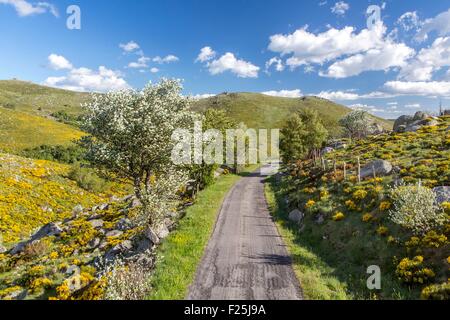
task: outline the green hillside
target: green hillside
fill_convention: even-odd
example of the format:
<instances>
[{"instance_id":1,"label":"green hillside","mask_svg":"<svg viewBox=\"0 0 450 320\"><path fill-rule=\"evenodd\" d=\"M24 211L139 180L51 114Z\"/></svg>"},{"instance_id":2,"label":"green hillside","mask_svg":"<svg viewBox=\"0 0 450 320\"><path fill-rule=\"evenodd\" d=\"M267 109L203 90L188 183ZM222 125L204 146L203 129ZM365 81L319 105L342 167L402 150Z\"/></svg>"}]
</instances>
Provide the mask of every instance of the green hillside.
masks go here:
<instances>
[{"instance_id":1,"label":"green hillside","mask_svg":"<svg viewBox=\"0 0 450 320\"><path fill-rule=\"evenodd\" d=\"M339 132L337 121L351 110L347 107L340 105L328 100L316 97L290 98L275 97L256 93L225 93L213 97L196 101L194 105L194 110L204 111L209 108L216 108L226 110L227 114L238 122L244 122L248 127L255 128L280 128L289 115L298 110L309 107L317 110L321 116L324 123L330 132ZM378 118L376 119L387 129L392 129L392 122Z\"/></svg>"},{"instance_id":2,"label":"green hillside","mask_svg":"<svg viewBox=\"0 0 450 320\"><path fill-rule=\"evenodd\" d=\"M14 80L0 80L0 106L10 109L34 114L47 116L58 111L64 111L68 114L73 115L78 115L81 111L80 104L88 101L90 97L88 93L81 93L42 86L29 82Z\"/></svg>"},{"instance_id":3,"label":"green hillside","mask_svg":"<svg viewBox=\"0 0 450 320\"><path fill-rule=\"evenodd\" d=\"M26 148L33 148L42 145L68 145L72 141L80 138L84 133L70 126L50 119L0 107L0 151L14 153L22 150Z\"/></svg>"}]
</instances>

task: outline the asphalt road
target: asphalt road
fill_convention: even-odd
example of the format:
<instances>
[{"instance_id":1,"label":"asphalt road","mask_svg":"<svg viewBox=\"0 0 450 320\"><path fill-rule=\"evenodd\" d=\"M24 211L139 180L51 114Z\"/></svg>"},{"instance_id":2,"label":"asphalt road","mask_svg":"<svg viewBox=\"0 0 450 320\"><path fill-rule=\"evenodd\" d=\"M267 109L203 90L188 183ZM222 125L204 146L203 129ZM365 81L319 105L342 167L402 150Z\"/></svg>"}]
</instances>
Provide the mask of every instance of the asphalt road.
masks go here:
<instances>
[{"instance_id":1,"label":"asphalt road","mask_svg":"<svg viewBox=\"0 0 450 320\"><path fill-rule=\"evenodd\" d=\"M214 230L196 274L195 280L190 286L187 299L193 300L298 300L303 298L299 283L291 266L291 261L284 244L270 215L264 193L264 178L258 171L250 176L242 178L230 191L223 204Z\"/></svg>"}]
</instances>

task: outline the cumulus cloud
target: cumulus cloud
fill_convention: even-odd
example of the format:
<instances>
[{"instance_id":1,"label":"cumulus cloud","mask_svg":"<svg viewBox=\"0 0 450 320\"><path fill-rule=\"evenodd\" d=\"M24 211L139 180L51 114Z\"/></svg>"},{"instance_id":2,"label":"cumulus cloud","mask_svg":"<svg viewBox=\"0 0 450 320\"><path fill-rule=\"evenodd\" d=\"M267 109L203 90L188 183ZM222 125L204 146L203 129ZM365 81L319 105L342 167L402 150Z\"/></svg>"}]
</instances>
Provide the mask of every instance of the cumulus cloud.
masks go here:
<instances>
[{"instance_id":1,"label":"cumulus cloud","mask_svg":"<svg viewBox=\"0 0 450 320\"><path fill-rule=\"evenodd\" d=\"M398 81L390 81L383 84L387 91L397 94L404 95L411 95L434 96L450 96L450 82L446 81L431 81L427 82L423 81L412 82Z\"/></svg>"},{"instance_id":2,"label":"cumulus cloud","mask_svg":"<svg viewBox=\"0 0 450 320\"><path fill-rule=\"evenodd\" d=\"M147 64L150 60L150 58L143 56L141 56L137 61L129 63L128 66L130 68L147 68L148 66L148 64Z\"/></svg>"},{"instance_id":3,"label":"cumulus cloud","mask_svg":"<svg viewBox=\"0 0 450 320\"><path fill-rule=\"evenodd\" d=\"M440 36L450 35L450 10L441 13L435 17L424 21L421 28L416 37L417 41L424 41L428 39L428 34L434 31Z\"/></svg>"},{"instance_id":4,"label":"cumulus cloud","mask_svg":"<svg viewBox=\"0 0 450 320\"><path fill-rule=\"evenodd\" d=\"M52 69L57 70L69 69L69 70L73 68L72 64L63 56L55 54L50 54L48 57L49 65Z\"/></svg>"},{"instance_id":5,"label":"cumulus cloud","mask_svg":"<svg viewBox=\"0 0 450 320\"><path fill-rule=\"evenodd\" d=\"M150 70L151 73L158 73L160 70L158 68L154 67L153 66Z\"/></svg>"},{"instance_id":6,"label":"cumulus cloud","mask_svg":"<svg viewBox=\"0 0 450 320\"><path fill-rule=\"evenodd\" d=\"M53 69L58 70L68 70L68 72L65 76L49 77L42 83L45 85L75 91L86 91L105 92L115 90L127 89L130 87L122 77L120 72L111 70L102 65L96 71L88 68L74 68L72 64L64 57L56 54L51 54L48 59Z\"/></svg>"},{"instance_id":7,"label":"cumulus cloud","mask_svg":"<svg viewBox=\"0 0 450 320\"><path fill-rule=\"evenodd\" d=\"M422 24L418 15L416 11L412 12L407 12L401 15L397 21L396 24L400 26L403 30L408 31L414 30L418 31L421 25Z\"/></svg>"},{"instance_id":8,"label":"cumulus cloud","mask_svg":"<svg viewBox=\"0 0 450 320\"><path fill-rule=\"evenodd\" d=\"M195 94L197 95L193 95L192 98L196 100L199 100L209 98L217 95L213 94Z\"/></svg>"},{"instance_id":9,"label":"cumulus cloud","mask_svg":"<svg viewBox=\"0 0 450 320\"><path fill-rule=\"evenodd\" d=\"M302 93L301 90L297 89L293 89L295 90L283 90L277 91L271 90L273 91L266 91L261 93L267 95L271 96L280 97L293 98L297 98L302 97Z\"/></svg>"},{"instance_id":10,"label":"cumulus cloud","mask_svg":"<svg viewBox=\"0 0 450 320\"><path fill-rule=\"evenodd\" d=\"M419 103L415 103L413 104L408 104L403 107L408 108L416 109L421 108L421 105Z\"/></svg>"},{"instance_id":11,"label":"cumulus cloud","mask_svg":"<svg viewBox=\"0 0 450 320\"><path fill-rule=\"evenodd\" d=\"M350 108L356 110L363 110L369 112L369 113L384 112L385 110L372 105L357 103L358 104L354 104L347 106Z\"/></svg>"},{"instance_id":12,"label":"cumulus cloud","mask_svg":"<svg viewBox=\"0 0 450 320\"><path fill-rule=\"evenodd\" d=\"M283 71L285 68L281 59L276 57L274 57L267 61L265 66L266 70L267 73L273 64L274 66L275 64L275 70L279 72Z\"/></svg>"},{"instance_id":13,"label":"cumulus cloud","mask_svg":"<svg viewBox=\"0 0 450 320\"><path fill-rule=\"evenodd\" d=\"M330 100L356 100L360 98L358 94L350 92L340 91L323 91L318 94L315 94L319 97Z\"/></svg>"},{"instance_id":14,"label":"cumulus cloud","mask_svg":"<svg viewBox=\"0 0 450 320\"><path fill-rule=\"evenodd\" d=\"M340 1L336 3L335 3L333 7L331 7L331 11L335 14L339 16L341 16L345 14L350 8L350 6L349 4L344 2L345 1Z\"/></svg>"},{"instance_id":15,"label":"cumulus cloud","mask_svg":"<svg viewBox=\"0 0 450 320\"><path fill-rule=\"evenodd\" d=\"M212 59L216 56L216 53L211 47L207 46L202 48L196 60L196 62L201 61L199 62L204 62L208 61Z\"/></svg>"},{"instance_id":16,"label":"cumulus cloud","mask_svg":"<svg viewBox=\"0 0 450 320\"><path fill-rule=\"evenodd\" d=\"M214 60L207 64L208 69L211 75L215 75L223 73L229 71L235 74L239 77L244 78L257 78L260 68L256 66L249 62L236 58L233 53L228 52L223 55L218 59Z\"/></svg>"},{"instance_id":17,"label":"cumulus cloud","mask_svg":"<svg viewBox=\"0 0 450 320\"><path fill-rule=\"evenodd\" d=\"M0 4L12 5L20 17L24 17L34 15L41 14L49 12L56 17L60 16L57 9L54 5L47 2L39 2L33 4L25 0L0 0Z\"/></svg>"},{"instance_id":18,"label":"cumulus cloud","mask_svg":"<svg viewBox=\"0 0 450 320\"><path fill-rule=\"evenodd\" d=\"M125 44L119 44L119 47L126 53L130 53L135 51L141 48L140 47L136 42L132 41L131 41Z\"/></svg>"},{"instance_id":19,"label":"cumulus cloud","mask_svg":"<svg viewBox=\"0 0 450 320\"><path fill-rule=\"evenodd\" d=\"M441 37L436 39L430 47L421 49L413 61L404 66L399 74L399 78L409 81L427 81L432 79L434 73L438 71L443 67L450 66L450 37Z\"/></svg>"},{"instance_id":20,"label":"cumulus cloud","mask_svg":"<svg viewBox=\"0 0 450 320\"><path fill-rule=\"evenodd\" d=\"M373 71L382 70L386 71L394 67L401 67L405 66L408 59L414 55L415 51L402 43L399 44L395 43L387 43L382 49L371 49L364 53L354 55L350 57L334 63L328 68L327 72L320 72L321 76L336 78L345 78L358 75L366 71Z\"/></svg>"},{"instance_id":21,"label":"cumulus cloud","mask_svg":"<svg viewBox=\"0 0 450 320\"><path fill-rule=\"evenodd\" d=\"M179 58L174 55L168 55L164 57L157 56L152 59L152 61L159 64L170 63L176 62L179 61Z\"/></svg>"}]
</instances>

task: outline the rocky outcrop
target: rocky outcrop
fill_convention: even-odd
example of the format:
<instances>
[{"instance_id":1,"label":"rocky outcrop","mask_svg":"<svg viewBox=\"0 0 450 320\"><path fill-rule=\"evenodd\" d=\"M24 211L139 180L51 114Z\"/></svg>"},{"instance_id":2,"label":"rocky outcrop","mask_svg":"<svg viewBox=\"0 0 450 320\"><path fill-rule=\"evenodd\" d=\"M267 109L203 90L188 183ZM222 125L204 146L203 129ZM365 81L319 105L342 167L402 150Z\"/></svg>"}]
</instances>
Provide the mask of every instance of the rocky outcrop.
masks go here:
<instances>
[{"instance_id":1,"label":"rocky outcrop","mask_svg":"<svg viewBox=\"0 0 450 320\"><path fill-rule=\"evenodd\" d=\"M377 176L384 176L388 175L392 172L393 168L392 164L388 161L384 160L375 160L365 165L361 170L361 178L363 179L369 177L373 177L374 173Z\"/></svg>"},{"instance_id":2,"label":"rocky outcrop","mask_svg":"<svg viewBox=\"0 0 450 320\"><path fill-rule=\"evenodd\" d=\"M49 223L40 228L37 232L33 234L29 240L25 241L19 243L15 246L9 251L9 254L14 255L19 253L23 251L26 247L28 245L34 242L36 242L42 239L43 238L53 236L59 236L63 231L63 230L60 225L61 224L53 223Z\"/></svg>"},{"instance_id":3,"label":"rocky outcrop","mask_svg":"<svg viewBox=\"0 0 450 320\"><path fill-rule=\"evenodd\" d=\"M442 204L444 202L450 202L450 186L441 186L433 189L433 190L436 195L436 201L438 204Z\"/></svg>"},{"instance_id":4,"label":"rocky outcrop","mask_svg":"<svg viewBox=\"0 0 450 320\"><path fill-rule=\"evenodd\" d=\"M406 132L415 132L421 128L425 126L434 126L439 123L436 119L430 115L420 111L418 111L414 116L404 115L400 117L395 121L394 126L394 131L399 133Z\"/></svg>"}]
</instances>

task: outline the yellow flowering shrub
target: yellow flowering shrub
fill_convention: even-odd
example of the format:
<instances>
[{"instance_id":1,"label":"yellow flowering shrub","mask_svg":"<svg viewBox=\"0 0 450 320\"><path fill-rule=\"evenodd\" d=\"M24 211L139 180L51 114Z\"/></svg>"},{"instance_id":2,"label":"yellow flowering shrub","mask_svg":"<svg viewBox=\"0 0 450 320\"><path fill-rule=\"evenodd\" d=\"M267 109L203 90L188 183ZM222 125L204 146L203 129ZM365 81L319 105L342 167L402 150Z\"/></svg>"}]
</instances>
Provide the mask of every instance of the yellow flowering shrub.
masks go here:
<instances>
[{"instance_id":1,"label":"yellow flowering shrub","mask_svg":"<svg viewBox=\"0 0 450 320\"><path fill-rule=\"evenodd\" d=\"M366 198L368 193L367 192L366 190L361 189L356 191L353 194L353 199L360 200L362 200Z\"/></svg>"},{"instance_id":2,"label":"yellow flowering shrub","mask_svg":"<svg viewBox=\"0 0 450 320\"><path fill-rule=\"evenodd\" d=\"M396 269L396 275L398 276L399 280L405 283L411 284L415 283L418 284L422 284L427 282L435 277L435 273L429 268L423 267L423 262L424 260L422 256L417 256L412 259L406 258L401 260Z\"/></svg>"},{"instance_id":3,"label":"yellow flowering shrub","mask_svg":"<svg viewBox=\"0 0 450 320\"><path fill-rule=\"evenodd\" d=\"M345 217L345 215L341 212L336 212L334 216L333 214L332 220L335 221L340 221L344 219Z\"/></svg>"},{"instance_id":4,"label":"yellow flowering shrub","mask_svg":"<svg viewBox=\"0 0 450 320\"><path fill-rule=\"evenodd\" d=\"M389 230L388 229L388 228L384 226L379 226L381 227L378 227L376 231L378 235L385 236L387 235Z\"/></svg>"},{"instance_id":5,"label":"yellow flowering shrub","mask_svg":"<svg viewBox=\"0 0 450 320\"><path fill-rule=\"evenodd\" d=\"M389 209L390 209L392 204L388 201L384 201L380 203L379 208L380 211L385 211Z\"/></svg>"},{"instance_id":6,"label":"yellow flowering shrub","mask_svg":"<svg viewBox=\"0 0 450 320\"><path fill-rule=\"evenodd\" d=\"M447 283L438 284L434 284L426 287L422 290L421 295L421 299L428 300L450 300L450 281L445 282Z\"/></svg>"},{"instance_id":7,"label":"yellow flowering shrub","mask_svg":"<svg viewBox=\"0 0 450 320\"><path fill-rule=\"evenodd\" d=\"M366 215L365 213L362 217L362 221L365 222L370 222L373 218L373 216L372 215L367 213Z\"/></svg>"},{"instance_id":8,"label":"yellow flowering shrub","mask_svg":"<svg viewBox=\"0 0 450 320\"><path fill-rule=\"evenodd\" d=\"M40 277L42 278L37 278L32 281L29 287L30 288L32 292L36 292L41 289L47 289L52 287L53 285L53 281L48 278L44 277Z\"/></svg>"},{"instance_id":9,"label":"yellow flowering shrub","mask_svg":"<svg viewBox=\"0 0 450 320\"><path fill-rule=\"evenodd\" d=\"M308 209L310 209L314 206L316 202L314 200L310 200L305 204L305 208Z\"/></svg>"},{"instance_id":10,"label":"yellow flowering shrub","mask_svg":"<svg viewBox=\"0 0 450 320\"><path fill-rule=\"evenodd\" d=\"M345 203L346 207L351 210L356 210L357 208L356 204L351 200L347 200Z\"/></svg>"}]
</instances>

